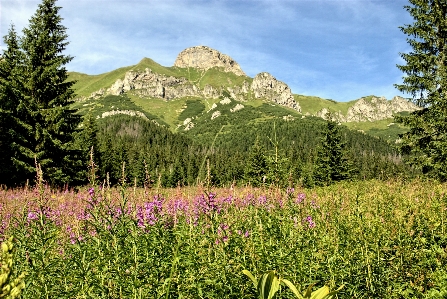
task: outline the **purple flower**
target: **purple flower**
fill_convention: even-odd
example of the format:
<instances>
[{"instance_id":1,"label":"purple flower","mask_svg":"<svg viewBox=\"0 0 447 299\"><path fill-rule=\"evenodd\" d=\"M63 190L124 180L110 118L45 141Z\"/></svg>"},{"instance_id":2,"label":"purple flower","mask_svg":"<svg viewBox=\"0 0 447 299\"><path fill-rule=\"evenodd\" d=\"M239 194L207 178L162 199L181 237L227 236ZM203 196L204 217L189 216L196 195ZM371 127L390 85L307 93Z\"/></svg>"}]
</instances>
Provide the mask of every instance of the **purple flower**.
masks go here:
<instances>
[{"instance_id":1,"label":"purple flower","mask_svg":"<svg viewBox=\"0 0 447 299\"><path fill-rule=\"evenodd\" d=\"M250 235L249 231L247 230L244 235L245 238L248 238Z\"/></svg>"},{"instance_id":2,"label":"purple flower","mask_svg":"<svg viewBox=\"0 0 447 299\"><path fill-rule=\"evenodd\" d=\"M37 213L31 212L29 212L27 216L28 222L33 220L37 220L38 218L38 217Z\"/></svg>"},{"instance_id":3,"label":"purple flower","mask_svg":"<svg viewBox=\"0 0 447 299\"><path fill-rule=\"evenodd\" d=\"M296 200L295 201L296 204L300 204L305 200L306 196L304 193L299 193Z\"/></svg>"},{"instance_id":4,"label":"purple flower","mask_svg":"<svg viewBox=\"0 0 447 299\"><path fill-rule=\"evenodd\" d=\"M287 188L286 193L288 194L286 195L290 195L293 194L295 190L293 189L295 188Z\"/></svg>"},{"instance_id":5,"label":"purple flower","mask_svg":"<svg viewBox=\"0 0 447 299\"><path fill-rule=\"evenodd\" d=\"M310 228L314 228L316 225L312 218L312 216L307 216L305 220L308 224L309 229Z\"/></svg>"}]
</instances>

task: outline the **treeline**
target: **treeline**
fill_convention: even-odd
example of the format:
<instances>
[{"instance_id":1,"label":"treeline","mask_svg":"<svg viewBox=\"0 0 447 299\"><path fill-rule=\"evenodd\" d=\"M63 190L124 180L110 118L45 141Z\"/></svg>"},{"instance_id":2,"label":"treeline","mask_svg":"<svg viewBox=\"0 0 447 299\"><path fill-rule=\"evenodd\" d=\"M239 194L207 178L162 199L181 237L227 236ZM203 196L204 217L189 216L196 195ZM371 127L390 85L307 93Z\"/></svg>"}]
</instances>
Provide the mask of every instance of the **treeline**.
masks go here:
<instances>
[{"instance_id":1,"label":"treeline","mask_svg":"<svg viewBox=\"0 0 447 299\"><path fill-rule=\"evenodd\" d=\"M89 148L95 148L93 157L97 171L97 179L114 184L118 183L124 179L127 183L148 186L156 184L166 187L189 185L198 183L218 185L243 184L262 185L277 184L285 186L299 183L309 186L317 184L328 184L335 180L352 179L388 178L398 176L413 176L412 170L404 164L396 150L385 141L366 135L352 131L340 126L314 118L288 122L281 120L263 122L249 128L235 125L227 130L210 127L208 131L191 138L182 134L175 134L153 122L139 118L122 115L101 119L98 123L92 122L84 127L85 132L89 125L96 134L96 139L89 137L79 142L79 147L84 147L84 157L89 158ZM330 167L331 150L334 154L335 163ZM338 172L344 173L337 179ZM335 144L329 144L335 140Z\"/></svg>"}]
</instances>

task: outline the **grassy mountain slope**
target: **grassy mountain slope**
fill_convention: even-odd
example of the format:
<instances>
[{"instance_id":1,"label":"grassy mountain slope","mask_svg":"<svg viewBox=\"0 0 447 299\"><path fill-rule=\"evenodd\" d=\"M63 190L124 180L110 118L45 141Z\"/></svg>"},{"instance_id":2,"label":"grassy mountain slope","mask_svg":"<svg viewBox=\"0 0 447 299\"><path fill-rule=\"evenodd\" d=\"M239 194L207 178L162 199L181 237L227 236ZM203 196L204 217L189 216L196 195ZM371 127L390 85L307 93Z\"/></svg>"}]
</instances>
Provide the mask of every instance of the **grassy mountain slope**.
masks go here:
<instances>
[{"instance_id":1,"label":"grassy mountain slope","mask_svg":"<svg viewBox=\"0 0 447 299\"><path fill-rule=\"evenodd\" d=\"M275 118L282 118L288 115L298 118L308 115L314 115L323 108L346 114L349 108L358 101L338 102L313 96L299 95L294 95L302 110L302 115L292 109L267 102L261 99L256 99L250 92L244 102L237 102L228 95L232 100L232 104L221 104L222 97L217 99L197 97L187 97L166 101L162 99L149 97L142 97L131 92L121 96L108 96L97 99L88 98L93 93L101 89L106 89L115 83L117 79L123 79L126 73L131 70L143 72L147 67L153 72L166 76L179 77L185 78L202 90L207 84L219 90L241 86L245 83L251 84L252 78L245 76L238 76L232 73L226 72L219 68L212 68L205 71L193 68L165 67L148 58L144 58L138 64L120 68L100 75L90 75L73 72L69 72L69 80L77 81L74 87L76 94L80 97L87 98L74 104L75 108L79 109L82 115L89 111L96 117L100 117L106 112L114 110L128 110L141 112L148 118L168 127L173 131L184 131L184 122L187 118L191 119L195 126L194 132L199 128L205 129L214 122L221 122L224 118L228 127L233 122L239 122L236 114L229 111L238 103L244 105L244 110L250 110L250 121L256 123ZM393 123L393 118L374 122L358 122L345 124L348 128L390 140L394 140L406 129ZM211 120L212 113L218 110L221 114L219 121ZM214 104L218 107L210 111Z\"/></svg>"}]
</instances>

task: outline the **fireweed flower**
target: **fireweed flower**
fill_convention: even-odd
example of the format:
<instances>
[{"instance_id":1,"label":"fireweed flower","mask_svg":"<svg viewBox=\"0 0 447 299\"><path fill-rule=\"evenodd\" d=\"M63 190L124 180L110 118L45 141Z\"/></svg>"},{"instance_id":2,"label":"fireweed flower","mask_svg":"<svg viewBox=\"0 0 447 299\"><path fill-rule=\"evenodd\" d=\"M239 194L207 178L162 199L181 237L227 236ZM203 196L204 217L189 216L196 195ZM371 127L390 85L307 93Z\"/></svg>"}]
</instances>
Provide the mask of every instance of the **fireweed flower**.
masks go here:
<instances>
[{"instance_id":1,"label":"fireweed flower","mask_svg":"<svg viewBox=\"0 0 447 299\"><path fill-rule=\"evenodd\" d=\"M290 187L286 189L287 196L288 195L292 195L294 193L295 189L294 188L290 188Z\"/></svg>"},{"instance_id":2,"label":"fireweed flower","mask_svg":"<svg viewBox=\"0 0 447 299\"><path fill-rule=\"evenodd\" d=\"M296 204L300 204L305 200L306 196L304 193L299 193L295 201Z\"/></svg>"},{"instance_id":3,"label":"fireweed flower","mask_svg":"<svg viewBox=\"0 0 447 299\"><path fill-rule=\"evenodd\" d=\"M88 191L90 197L93 198L95 194L95 192L94 188L90 188Z\"/></svg>"},{"instance_id":4,"label":"fireweed flower","mask_svg":"<svg viewBox=\"0 0 447 299\"><path fill-rule=\"evenodd\" d=\"M38 218L38 214L34 212L29 212L27 216L28 223L29 222L30 222L34 220L37 220Z\"/></svg>"},{"instance_id":5,"label":"fireweed flower","mask_svg":"<svg viewBox=\"0 0 447 299\"><path fill-rule=\"evenodd\" d=\"M220 223L220 228L224 231L229 229L229 225L222 223L221 225Z\"/></svg>"},{"instance_id":6,"label":"fireweed flower","mask_svg":"<svg viewBox=\"0 0 447 299\"><path fill-rule=\"evenodd\" d=\"M259 206L265 206L267 203L267 197L264 195L262 195L258 197L257 204Z\"/></svg>"},{"instance_id":7,"label":"fireweed flower","mask_svg":"<svg viewBox=\"0 0 447 299\"><path fill-rule=\"evenodd\" d=\"M311 229L315 227L316 225L312 218L312 216L308 216L305 218L305 222L307 222L309 228L311 228Z\"/></svg>"}]
</instances>

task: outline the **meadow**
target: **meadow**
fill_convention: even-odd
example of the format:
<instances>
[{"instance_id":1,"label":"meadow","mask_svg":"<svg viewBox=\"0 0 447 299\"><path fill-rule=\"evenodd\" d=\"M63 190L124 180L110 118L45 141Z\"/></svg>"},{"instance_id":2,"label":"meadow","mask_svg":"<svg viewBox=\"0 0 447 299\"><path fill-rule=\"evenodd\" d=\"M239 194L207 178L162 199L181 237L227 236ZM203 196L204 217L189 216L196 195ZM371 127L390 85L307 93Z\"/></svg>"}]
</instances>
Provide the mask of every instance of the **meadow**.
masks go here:
<instances>
[{"instance_id":1,"label":"meadow","mask_svg":"<svg viewBox=\"0 0 447 299\"><path fill-rule=\"evenodd\" d=\"M289 280L303 290L311 283L316 283L315 288L327 285L333 289L344 285L337 298L447 298L447 238L446 233L447 185L430 181L418 180L406 181L396 180L384 181L371 180L360 182L342 182L331 186L310 189L298 188L259 188L245 187L223 188L187 187L168 189L147 189L124 186L112 188L102 185L93 185L76 191L51 189L40 184L35 187L0 190L0 236L3 242L8 236L14 236L14 263L13 278L26 271L26 285L21 298L256 298L256 291L251 282L241 271L248 270L258 277L270 270L275 270L278 276ZM294 293L282 286L277 298L294 298Z\"/></svg>"}]
</instances>

